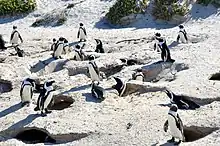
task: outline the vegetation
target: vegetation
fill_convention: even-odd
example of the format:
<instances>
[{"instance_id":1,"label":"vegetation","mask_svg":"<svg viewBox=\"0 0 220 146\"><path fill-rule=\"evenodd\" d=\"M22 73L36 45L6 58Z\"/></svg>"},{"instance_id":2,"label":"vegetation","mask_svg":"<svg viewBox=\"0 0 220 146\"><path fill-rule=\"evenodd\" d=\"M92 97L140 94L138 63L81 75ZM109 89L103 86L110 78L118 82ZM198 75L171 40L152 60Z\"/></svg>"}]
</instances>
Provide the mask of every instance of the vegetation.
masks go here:
<instances>
[{"instance_id":1,"label":"vegetation","mask_svg":"<svg viewBox=\"0 0 220 146\"><path fill-rule=\"evenodd\" d=\"M206 6L210 4L212 4L218 7L220 7L220 0L198 0L196 1L200 4L206 5Z\"/></svg>"},{"instance_id":2,"label":"vegetation","mask_svg":"<svg viewBox=\"0 0 220 146\"><path fill-rule=\"evenodd\" d=\"M136 4L136 0L117 0L117 2L111 7L109 11L106 15L106 17L110 23L115 24L120 24L120 22L121 18L122 18L131 14L135 14L140 13L143 11L137 7ZM141 5L145 10L147 3L148 0L143 0L142 4Z\"/></svg>"},{"instance_id":3,"label":"vegetation","mask_svg":"<svg viewBox=\"0 0 220 146\"><path fill-rule=\"evenodd\" d=\"M183 16L187 14L188 10L187 4L186 3L182 5L177 4L178 0L155 0L154 5L153 12L153 16L158 19L169 20L167 21L171 20L174 15L178 15Z\"/></svg>"},{"instance_id":4,"label":"vegetation","mask_svg":"<svg viewBox=\"0 0 220 146\"><path fill-rule=\"evenodd\" d=\"M23 13L27 13L33 11L36 7L36 1L34 0L0 0L0 16L7 15L13 15Z\"/></svg>"}]
</instances>

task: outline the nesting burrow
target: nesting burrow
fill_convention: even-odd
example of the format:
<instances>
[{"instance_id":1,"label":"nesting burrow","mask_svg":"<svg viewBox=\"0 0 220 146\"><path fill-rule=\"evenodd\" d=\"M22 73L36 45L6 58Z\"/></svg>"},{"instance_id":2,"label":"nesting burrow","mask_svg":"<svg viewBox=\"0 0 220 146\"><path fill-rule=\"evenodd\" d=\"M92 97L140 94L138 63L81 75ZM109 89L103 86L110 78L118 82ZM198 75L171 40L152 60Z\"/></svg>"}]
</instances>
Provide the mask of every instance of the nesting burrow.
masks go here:
<instances>
[{"instance_id":1,"label":"nesting burrow","mask_svg":"<svg viewBox=\"0 0 220 146\"><path fill-rule=\"evenodd\" d=\"M75 101L71 96L61 95L54 95L53 98L52 102L49 104L48 109L53 110L62 110L66 108L69 108Z\"/></svg>"},{"instance_id":2,"label":"nesting burrow","mask_svg":"<svg viewBox=\"0 0 220 146\"><path fill-rule=\"evenodd\" d=\"M176 73L184 70L189 69L188 65L187 65L183 63L175 63L159 61L142 67L142 71L144 75L144 81L149 82L157 82L161 80L162 79L164 79L168 81L171 81L175 79L175 75Z\"/></svg>"},{"instance_id":3,"label":"nesting burrow","mask_svg":"<svg viewBox=\"0 0 220 146\"><path fill-rule=\"evenodd\" d=\"M12 86L12 82L7 80L0 79L0 93L10 92L13 88Z\"/></svg>"},{"instance_id":4,"label":"nesting burrow","mask_svg":"<svg viewBox=\"0 0 220 146\"><path fill-rule=\"evenodd\" d=\"M86 137L90 135L92 133L78 133L60 134L54 135L49 133L47 130L41 128L33 127L24 127L26 128L22 128L14 130L7 130L2 133L3 137L7 137L5 140L9 139L14 138L23 142L27 144L47 143L57 144L61 144L70 142L79 140Z\"/></svg>"},{"instance_id":5,"label":"nesting burrow","mask_svg":"<svg viewBox=\"0 0 220 146\"><path fill-rule=\"evenodd\" d=\"M52 58L50 58L48 59L43 61L39 61L38 63L31 67L30 71L34 73L38 73L39 75L43 75L48 74L54 72L56 72L62 70L64 66L68 61L69 60L61 59L56 60Z\"/></svg>"},{"instance_id":6,"label":"nesting burrow","mask_svg":"<svg viewBox=\"0 0 220 146\"><path fill-rule=\"evenodd\" d=\"M209 79L210 80L215 80L220 81L220 73L215 73L214 75L213 73Z\"/></svg>"},{"instance_id":7,"label":"nesting burrow","mask_svg":"<svg viewBox=\"0 0 220 146\"><path fill-rule=\"evenodd\" d=\"M215 128L209 127L201 127L195 126L192 126L188 127L184 127L184 132L185 140L186 142L190 142L198 140L205 137L206 136L219 129L220 128L214 127Z\"/></svg>"}]
</instances>

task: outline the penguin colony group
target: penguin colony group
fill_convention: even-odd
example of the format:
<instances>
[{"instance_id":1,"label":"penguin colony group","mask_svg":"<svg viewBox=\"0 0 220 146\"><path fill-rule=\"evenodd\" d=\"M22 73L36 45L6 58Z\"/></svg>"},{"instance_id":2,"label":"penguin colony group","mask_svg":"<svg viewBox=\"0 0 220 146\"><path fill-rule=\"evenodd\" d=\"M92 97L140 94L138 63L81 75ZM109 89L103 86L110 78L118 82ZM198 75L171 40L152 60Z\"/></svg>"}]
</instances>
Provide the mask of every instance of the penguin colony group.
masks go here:
<instances>
[{"instance_id":1,"label":"penguin colony group","mask_svg":"<svg viewBox=\"0 0 220 146\"><path fill-rule=\"evenodd\" d=\"M48 105L52 102L54 91L53 85L55 82L54 80L50 81L46 81L42 84L37 83L35 79L27 78L22 81L20 92L22 106L29 106L31 102L33 95L34 91L40 92L37 102L37 107L33 110L40 111L42 116L47 116L45 115L52 112L48 110ZM164 91L170 99L172 104L170 107L168 114L168 118L164 125L164 131L167 132L169 126L172 139L168 141L173 143L176 145L180 144L181 142L185 140L183 132L183 124L177 112L178 109L195 109L200 107L199 105L189 100L184 99L176 95L169 90ZM92 81L91 90L92 96L98 99L104 100L105 91L99 84L101 80L99 68L96 64L94 54L88 57L89 62L88 65L88 72ZM161 52L161 57L162 61L167 62L175 62L175 60L171 58L170 50L169 49L164 38L162 38L160 33L156 33L154 38L155 38L154 50ZM18 57L23 57L23 53L21 49L18 48L19 42L23 43L23 39L18 31L16 26L13 26L13 31L11 34L10 43L13 45L9 47L5 47L5 42L0 34L0 49L3 51L8 48L13 47L17 53ZM57 41L54 37L51 47L51 51L53 51L53 55L54 59L61 59L63 52L68 45L67 39L60 37ZM114 79L117 83L111 87L117 90L120 97L126 89L126 85L119 77L114 77ZM85 56L83 52L84 44L81 47L78 43L74 48L75 54L75 60L80 61L85 60ZM187 43L188 41L187 34L182 24L179 27L179 33L177 38L177 42ZM79 42L86 42L87 34L84 26L81 22L79 28L77 35ZM141 68L137 69L135 74L132 75L134 80L144 81L144 76ZM105 53L103 46L102 41L96 38L95 40L97 44L95 52L100 53ZM121 59L121 62L127 65L133 65L137 63L135 60ZM175 142L175 138L179 140L178 142Z\"/></svg>"}]
</instances>

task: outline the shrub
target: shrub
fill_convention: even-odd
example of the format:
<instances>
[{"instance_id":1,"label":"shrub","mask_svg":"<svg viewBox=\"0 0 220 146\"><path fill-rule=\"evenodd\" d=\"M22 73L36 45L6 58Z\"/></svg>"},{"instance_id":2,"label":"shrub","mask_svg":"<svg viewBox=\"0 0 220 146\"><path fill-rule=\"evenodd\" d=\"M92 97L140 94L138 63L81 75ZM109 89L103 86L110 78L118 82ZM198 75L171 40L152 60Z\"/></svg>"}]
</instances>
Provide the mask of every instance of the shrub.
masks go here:
<instances>
[{"instance_id":1,"label":"shrub","mask_svg":"<svg viewBox=\"0 0 220 146\"><path fill-rule=\"evenodd\" d=\"M130 14L140 13L142 11L136 7L136 0L117 0L117 2L110 8L108 13L106 15L107 20L111 23L114 24L120 24L120 22L121 18L122 18L129 15ZM146 8L147 2L149 0L143 0L142 6Z\"/></svg>"},{"instance_id":2,"label":"shrub","mask_svg":"<svg viewBox=\"0 0 220 146\"><path fill-rule=\"evenodd\" d=\"M5 15L13 15L21 13L25 13L33 11L36 7L36 1L34 0L0 0L0 16Z\"/></svg>"},{"instance_id":3,"label":"shrub","mask_svg":"<svg viewBox=\"0 0 220 146\"><path fill-rule=\"evenodd\" d=\"M188 8L186 3L181 6L182 5L178 5L178 0L171 0L167 1L163 0L155 0L153 9L153 13L152 11L154 17L158 19L168 20L172 20L171 19L174 15L178 15L182 16L186 15L187 11L188 13Z\"/></svg>"}]
</instances>

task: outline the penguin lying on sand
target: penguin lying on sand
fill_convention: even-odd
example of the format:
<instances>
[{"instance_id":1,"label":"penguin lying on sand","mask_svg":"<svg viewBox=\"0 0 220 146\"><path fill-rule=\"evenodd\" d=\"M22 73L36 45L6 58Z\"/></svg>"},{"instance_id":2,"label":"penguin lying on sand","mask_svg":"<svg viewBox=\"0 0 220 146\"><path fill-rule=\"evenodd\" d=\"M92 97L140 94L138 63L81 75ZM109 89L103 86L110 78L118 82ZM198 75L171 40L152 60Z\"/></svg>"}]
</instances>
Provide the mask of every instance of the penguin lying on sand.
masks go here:
<instances>
[{"instance_id":1,"label":"penguin lying on sand","mask_svg":"<svg viewBox=\"0 0 220 146\"><path fill-rule=\"evenodd\" d=\"M179 109L192 109L201 108L199 107L201 106L196 103L192 101L188 98L186 97L188 96L180 95L176 95L170 91L168 90L163 91L165 92L170 99L170 100L172 104L176 104L177 105Z\"/></svg>"},{"instance_id":2,"label":"penguin lying on sand","mask_svg":"<svg viewBox=\"0 0 220 146\"><path fill-rule=\"evenodd\" d=\"M169 112L168 113L168 119L165 123L164 126L164 130L166 133L168 129L168 125L169 126L171 137L172 135L172 139L171 140L167 140L169 141L167 142L174 143L174 145L178 145L183 141L185 141L185 139L183 131L183 125L182 121L179 116L177 112L178 108L177 105L173 104L170 108ZM179 139L179 141L177 142L175 142L175 138Z\"/></svg>"},{"instance_id":3,"label":"penguin lying on sand","mask_svg":"<svg viewBox=\"0 0 220 146\"><path fill-rule=\"evenodd\" d=\"M121 96L122 96L126 88L126 83L124 83L121 79L117 77L113 77L116 82L116 85L113 85L112 88L117 90L120 97Z\"/></svg>"},{"instance_id":4,"label":"penguin lying on sand","mask_svg":"<svg viewBox=\"0 0 220 146\"><path fill-rule=\"evenodd\" d=\"M95 39L95 40L97 44L95 52L100 53L105 53L103 48L102 41L98 39Z\"/></svg>"},{"instance_id":5,"label":"penguin lying on sand","mask_svg":"<svg viewBox=\"0 0 220 146\"><path fill-rule=\"evenodd\" d=\"M98 99L103 100L106 98L104 96L105 92L104 88L103 88L97 85L100 83L96 82L93 82L92 85L92 89L91 90L92 96Z\"/></svg>"}]
</instances>

